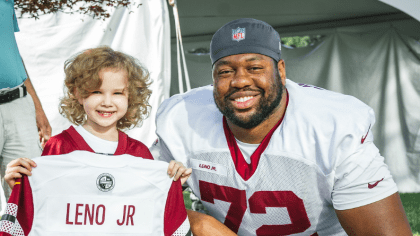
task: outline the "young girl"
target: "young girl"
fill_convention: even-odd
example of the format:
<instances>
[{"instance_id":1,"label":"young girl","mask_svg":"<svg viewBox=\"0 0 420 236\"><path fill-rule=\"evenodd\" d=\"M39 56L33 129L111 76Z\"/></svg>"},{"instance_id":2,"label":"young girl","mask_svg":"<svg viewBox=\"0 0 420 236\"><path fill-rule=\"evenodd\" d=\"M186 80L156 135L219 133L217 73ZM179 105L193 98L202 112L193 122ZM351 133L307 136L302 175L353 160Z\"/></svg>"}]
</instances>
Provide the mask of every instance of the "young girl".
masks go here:
<instances>
[{"instance_id":1,"label":"young girl","mask_svg":"<svg viewBox=\"0 0 420 236\"><path fill-rule=\"evenodd\" d=\"M60 103L60 113L70 120L76 127L71 126L66 130L50 139L44 149L42 155L53 155L66 154L76 150L81 150L110 155L117 155L128 154L147 159L154 159L145 144L129 137L122 131L137 126L148 114L150 106L148 102L151 92L148 88L149 84L148 74L145 69L141 67L137 60L130 56L104 46L86 50L67 60L64 67L65 73L65 94ZM10 163L6 171L5 179L12 189L16 178L20 178L24 174L30 176L32 167L36 167L35 162L27 158L19 158ZM176 180L181 176L181 183L185 182L191 173L192 169L187 169L179 162L172 161L168 168L168 175Z\"/></svg>"}]
</instances>

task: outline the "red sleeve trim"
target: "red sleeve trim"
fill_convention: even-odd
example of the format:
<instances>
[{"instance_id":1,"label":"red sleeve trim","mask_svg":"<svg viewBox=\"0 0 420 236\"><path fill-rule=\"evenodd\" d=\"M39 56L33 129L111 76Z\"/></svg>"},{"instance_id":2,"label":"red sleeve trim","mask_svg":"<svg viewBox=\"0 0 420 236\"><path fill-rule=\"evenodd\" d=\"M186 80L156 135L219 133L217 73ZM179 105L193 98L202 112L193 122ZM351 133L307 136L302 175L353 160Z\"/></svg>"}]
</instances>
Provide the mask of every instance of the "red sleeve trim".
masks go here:
<instances>
[{"instance_id":1,"label":"red sleeve trim","mask_svg":"<svg viewBox=\"0 0 420 236\"><path fill-rule=\"evenodd\" d=\"M33 201L32 190L27 176L23 176L21 184L22 185L17 197L19 199L16 199L18 203L18 209L20 208L20 210L18 210L17 218L26 236L30 233L33 224L34 212Z\"/></svg>"},{"instance_id":2,"label":"red sleeve trim","mask_svg":"<svg viewBox=\"0 0 420 236\"><path fill-rule=\"evenodd\" d=\"M25 236L29 235L32 228L34 215L33 198L32 194L32 190L27 176L23 176L22 178L16 179L16 183L14 187L11 195L9 199L5 213L16 217L15 226L18 223ZM11 235L10 233L14 235L13 232L9 233L7 229L2 227L0 235ZM21 230L14 226L15 230ZM8 224L13 224L12 222L8 222Z\"/></svg>"},{"instance_id":3,"label":"red sleeve trim","mask_svg":"<svg viewBox=\"0 0 420 236\"><path fill-rule=\"evenodd\" d=\"M168 193L165 209L164 218L164 236L170 236L176 232L178 228L182 225L187 218L187 213L185 208L180 180L173 182L170 189Z\"/></svg>"}]
</instances>

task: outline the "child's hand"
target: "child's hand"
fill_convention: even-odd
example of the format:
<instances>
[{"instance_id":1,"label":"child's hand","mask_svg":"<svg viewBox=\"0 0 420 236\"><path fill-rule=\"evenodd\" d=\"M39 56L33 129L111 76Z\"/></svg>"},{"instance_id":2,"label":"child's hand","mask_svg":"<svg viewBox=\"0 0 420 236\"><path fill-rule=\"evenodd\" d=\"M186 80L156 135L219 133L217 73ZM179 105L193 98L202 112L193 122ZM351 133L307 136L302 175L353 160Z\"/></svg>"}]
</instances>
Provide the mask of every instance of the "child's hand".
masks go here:
<instances>
[{"instance_id":1,"label":"child's hand","mask_svg":"<svg viewBox=\"0 0 420 236\"><path fill-rule=\"evenodd\" d=\"M32 167L37 167L36 163L32 160L28 158L19 158L12 161L7 165L6 174L4 178L7 183L12 190L15 183L15 179L17 178L21 178L23 174L29 176L31 176Z\"/></svg>"},{"instance_id":2,"label":"child's hand","mask_svg":"<svg viewBox=\"0 0 420 236\"><path fill-rule=\"evenodd\" d=\"M181 162L178 162L173 160L169 163L168 170L168 174L170 178L174 177L174 181L177 181L181 176L181 184L184 184L186 181L190 176L192 172L192 169L190 168L187 169Z\"/></svg>"}]
</instances>

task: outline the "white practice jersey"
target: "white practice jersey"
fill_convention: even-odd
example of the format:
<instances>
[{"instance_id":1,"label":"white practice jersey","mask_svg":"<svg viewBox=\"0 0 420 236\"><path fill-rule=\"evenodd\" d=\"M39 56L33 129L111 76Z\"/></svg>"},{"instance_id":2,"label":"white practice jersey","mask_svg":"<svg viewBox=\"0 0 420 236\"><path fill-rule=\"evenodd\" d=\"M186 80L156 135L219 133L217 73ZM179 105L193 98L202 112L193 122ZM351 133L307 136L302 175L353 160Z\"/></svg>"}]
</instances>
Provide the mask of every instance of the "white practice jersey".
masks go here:
<instances>
[{"instance_id":1,"label":"white practice jersey","mask_svg":"<svg viewBox=\"0 0 420 236\"><path fill-rule=\"evenodd\" d=\"M168 161L172 159L183 162L188 167L193 168L193 172L187 183L208 209L209 213L239 235L346 235L337 218L335 210L344 210L369 204L396 193L397 188L388 169L374 144L371 129L375 121L373 110L355 98L308 85L300 84L287 80L288 102L285 115L266 137L252 155L250 164L246 163L226 122L214 103L212 86L201 87L180 95L173 96L162 104L157 113L157 134L159 138L151 150L155 158Z\"/></svg>"},{"instance_id":2,"label":"white practice jersey","mask_svg":"<svg viewBox=\"0 0 420 236\"><path fill-rule=\"evenodd\" d=\"M168 163L164 162L144 159L130 155L112 156L102 155L84 151L75 151L65 155L45 156L32 159L37 163L37 167L32 169L32 176L21 178L15 185L5 213L0 223L0 235L27 236L83 236L102 235L147 236L188 235L190 228L184 204L181 185L179 181L175 182L167 176Z\"/></svg>"}]
</instances>

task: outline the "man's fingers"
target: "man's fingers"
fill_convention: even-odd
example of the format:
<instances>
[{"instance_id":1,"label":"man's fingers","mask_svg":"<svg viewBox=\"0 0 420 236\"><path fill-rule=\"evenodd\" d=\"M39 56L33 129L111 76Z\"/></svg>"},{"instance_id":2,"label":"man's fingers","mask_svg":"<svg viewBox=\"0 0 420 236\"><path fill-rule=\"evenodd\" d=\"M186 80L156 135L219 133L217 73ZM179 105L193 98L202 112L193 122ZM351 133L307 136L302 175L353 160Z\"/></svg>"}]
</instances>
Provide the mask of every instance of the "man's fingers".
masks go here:
<instances>
[{"instance_id":1,"label":"man's fingers","mask_svg":"<svg viewBox=\"0 0 420 236\"><path fill-rule=\"evenodd\" d=\"M36 116L36 120L40 138L40 142L43 143L45 143L51 136L52 129L49 123L48 119L42 110L40 111L35 111L37 112Z\"/></svg>"},{"instance_id":2,"label":"man's fingers","mask_svg":"<svg viewBox=\"0 0 420 236\"><path fill-rule=\"evenodd\" d=\"M49 140L51 136L51 128L49 124L48 123L41 129L42 131L42 135L45 142Z\"/></svg>"},{"instance_id":3,"label":"man's fingers","mask_svg":"<svg viewBox=\"0 0 420 236\"><path fill-rule=\"evenodd\" d=\"M45 124L47 125L40 126L39 129L40 142L45 143L50 139L51 135L51 126L50 128L49 124Z\"/></svg>"},{"instance_id":4,"label":"man's fingers","mask_svg":"<svg viewBox=\"0 0 420 236\"><path fill-rule=\"evenodd\" d=\"M43 141L42 139L43 135L41 130L39 129L38 128L39 140L41 144Z\"/></svg>"}]
</instances>

